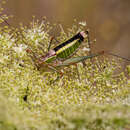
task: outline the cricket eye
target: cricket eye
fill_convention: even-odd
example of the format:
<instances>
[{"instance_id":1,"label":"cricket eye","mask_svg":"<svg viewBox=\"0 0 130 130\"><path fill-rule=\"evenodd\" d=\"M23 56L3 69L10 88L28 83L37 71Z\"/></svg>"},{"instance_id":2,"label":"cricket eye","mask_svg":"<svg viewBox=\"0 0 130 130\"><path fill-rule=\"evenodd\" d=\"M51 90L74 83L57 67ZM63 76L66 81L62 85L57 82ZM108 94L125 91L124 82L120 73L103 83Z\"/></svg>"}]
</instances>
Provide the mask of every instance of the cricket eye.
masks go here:
<instances>
[{"instance_id":1,"label":"cricket eye","mask_svg":"<svg viewBox=\"0 0 130 130\"><path fill-rule=\"evenodd\" d=\"M83 38L87 38L89 33L88 31L83 31L79 33L81 34Z\"/></svg>"},{"instance_id":2,"label":"cricket eye","mask_svg":"<svg viewBox=\"0 0 130 130\"><path fill-rule=\"evenodd\" d=\"M89 34L89 30L87 30L84 32L88 35Z\"/></svg>"}]
</instances>

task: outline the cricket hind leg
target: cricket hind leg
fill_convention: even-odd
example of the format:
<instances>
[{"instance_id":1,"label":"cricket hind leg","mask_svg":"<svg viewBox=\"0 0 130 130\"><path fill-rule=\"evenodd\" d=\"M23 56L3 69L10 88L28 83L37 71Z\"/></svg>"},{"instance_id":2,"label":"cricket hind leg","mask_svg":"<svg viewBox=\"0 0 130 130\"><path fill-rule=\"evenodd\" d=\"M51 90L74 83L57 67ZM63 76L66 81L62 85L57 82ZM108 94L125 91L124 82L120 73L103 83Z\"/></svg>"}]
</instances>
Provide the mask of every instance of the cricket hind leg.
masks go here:
<instances>
[{"instance_id":1,"label":"cricket hind leg","mask_svg":"<svg viewBox=\"0 0 130 130\"><path fill-rule=\"evenodd\" d=\"M124 57L113 53L111 52L106 51L105 53L104 51L105 54L110 55L115 57L120 58L129 62L130 62L130 59Z\"/></svg>"},{"instance_id":2,"label":"cricket hind leg","mask_svg":"<svg viewBox=\"0 0 130 130\"><path fill-rule=\"evenodd\" d=\"M126 61L129 62L130 62L130 59L124 57L113 53L114 52L105 51L101 51L96 54L101 55L109 55L114 57L121 58L121 59ZM105 66L104 67L105 69Z\"/></svg>"},{"instance_id":3,"label":"cricket hind leg","mask_svg":"<svg viewBox=\"0 0 130 130\"><path fill-rule=\"evenodd\" d=\"M56 69L57 68L53 65L48 64L48 66L47 64L48 68L58 73L59 74L55 80L50 81L51 84L54 83L63 77L63 74L60 70Z\"/></svg>"},{"instance_id":4,"label":"cricket hind leg","mask_svg":"<svg viewBox=\"0 0 130 130\"><path fill-rule=\"evenodd\" d=\"M120 58L129 62L130 62L130 59L124 57L117 54L111 53L113 52L106 51L102 51L98 53L103 55L104 55L104 54L112 56L119 58Z\"/></svg>"}]
</instances>

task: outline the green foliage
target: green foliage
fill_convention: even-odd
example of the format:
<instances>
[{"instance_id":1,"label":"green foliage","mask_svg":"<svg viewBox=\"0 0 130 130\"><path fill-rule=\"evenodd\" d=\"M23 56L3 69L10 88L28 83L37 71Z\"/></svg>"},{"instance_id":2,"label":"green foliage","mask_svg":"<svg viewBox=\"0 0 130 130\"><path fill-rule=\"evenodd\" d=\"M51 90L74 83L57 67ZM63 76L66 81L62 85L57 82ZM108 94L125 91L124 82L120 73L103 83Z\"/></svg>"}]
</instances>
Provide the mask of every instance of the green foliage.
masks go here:
<instances>
[{"instance_id":1,"label":"green foliage","mask_svg":"<svg viewBox=\"0 0 130 130\"><path fill-rule=\"evenodd\" d=\"M52 25L45 20L41 22L33 20L29 27L25 27L21 24L19 30L15 28L11 28L1 26L0 29L0 98L0 129L5 130L40 130L47 129L51 130L55 129L66 130L82 130L86 129L95 130L109 130L118 129L129 128L130 118L130 99L129 92L130 94L129 81L125 73L129 74L129 65L127 68L127 73L115 71L120 68L119 64L114 60L107 59L106 57L102 58L95 58L86 61L86 67L81 63L78 64L79 77L78 78L77 70L75 66L65 67L63 71L64 75L63 77L57 81L53 82L58 75L56 72L45 72L42 70L37 70L35 64L37 61L37 59L32 60L31 58L32 54L27 54L26 49L31 49L35 53L37 58L41 56L46 54L49 41L51 37L50 32L55 25ZM57 39L61 42L69 38L79 31L85 28L82 24L78 25L73 25L70 30L69 28L67 33L62 30L58 35ZM82 48L77 52L77 55L88 55L89 53L83 48L89 46L84 43ZM55 40L53 46L57 46L56 41Z\"/></svg>"}]
</instances>

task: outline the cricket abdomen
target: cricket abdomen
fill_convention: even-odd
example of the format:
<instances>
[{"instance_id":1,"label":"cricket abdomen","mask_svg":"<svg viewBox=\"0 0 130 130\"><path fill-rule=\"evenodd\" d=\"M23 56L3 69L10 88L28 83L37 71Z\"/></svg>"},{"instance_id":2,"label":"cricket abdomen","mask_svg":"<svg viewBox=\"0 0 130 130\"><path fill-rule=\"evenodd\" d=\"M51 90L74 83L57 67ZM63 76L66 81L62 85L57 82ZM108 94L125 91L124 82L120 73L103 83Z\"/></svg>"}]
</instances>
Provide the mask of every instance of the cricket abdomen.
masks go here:
<instances>
[{"instance_id":1,"label":"cricket abdomen","mask_svg":"<svg viewBox=\"0 0 130 130\"><path fill-rule=\"evenodd\" d=\"M84 33L82 32L79 33L70 39L65 42L54 48L55 53L56 51L57 58L64 59L68 58L70 56L77 50L84 39L85 38L82 34Z\"/></svg>"},{"instance_id":2,"label":"cricket abdomen","mask_svg":"<svg viewBox=\"0 0 130 130\"><path fill-rule=\"evenodd\" d=\"M74 40L74 41L67 45L63 47L56 52L57 57L63 59L67 58L73 54L74 52L75 54L75 52L78 48L80 45L82 41L80 40Z\"/></svg>"}]
</instances>

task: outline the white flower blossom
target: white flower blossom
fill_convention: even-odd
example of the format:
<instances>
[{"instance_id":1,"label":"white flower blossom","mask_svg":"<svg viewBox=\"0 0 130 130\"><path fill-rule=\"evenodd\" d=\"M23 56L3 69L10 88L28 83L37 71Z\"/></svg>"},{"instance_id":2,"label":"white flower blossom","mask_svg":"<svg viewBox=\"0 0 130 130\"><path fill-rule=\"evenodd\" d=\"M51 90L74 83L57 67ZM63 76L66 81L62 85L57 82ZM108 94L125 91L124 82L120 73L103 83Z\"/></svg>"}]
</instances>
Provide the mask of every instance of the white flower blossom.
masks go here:
<instances>
[{"instance_id":1,"label":"white flower blossom","mask_svg":"<svg viewBox=\"0 0 130 130\"><path fill-rule=\"evenodd\" d=\"M88 51L89 53L90 49L90 48L83 47L85 48L81 49L84 51Z\"/></svg>"},{"instance_id":2,"label":"white flower blossom","mask_svg":"<svg viewBox=\"0 0 130 130\"><path fill-rule=\"evenodd\" d=\"M79 25L86 26L86 21L81 21L80 23L79 21Z\"/></svg>"},{"instance_id":3,"label":"white flower blossom","mask_svg":"<svg viewBox=\"0 0 130 130\"><path fill-rule=\"evenodd\" d=\"M14 51L20 56L22 56L26 53L25 52L24 50L28 47L26 45L22 44L21 44L17 47L13 47Z\"/></svg>"}]
</instances>

